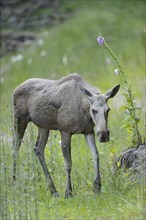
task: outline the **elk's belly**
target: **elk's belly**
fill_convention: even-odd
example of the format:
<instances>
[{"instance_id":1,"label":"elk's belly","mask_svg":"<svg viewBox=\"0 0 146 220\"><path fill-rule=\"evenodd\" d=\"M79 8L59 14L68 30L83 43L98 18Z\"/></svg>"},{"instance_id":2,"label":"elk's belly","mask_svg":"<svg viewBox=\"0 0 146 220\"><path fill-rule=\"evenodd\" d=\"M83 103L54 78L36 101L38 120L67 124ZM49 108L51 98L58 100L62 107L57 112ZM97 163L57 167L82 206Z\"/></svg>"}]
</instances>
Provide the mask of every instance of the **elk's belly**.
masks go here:
<instances>
[{"instance_id":1,"label":"elk's belly","mask_svg":"<svg viewBox=\"0 0 146 220\"><path fill-rule=\"evenodd\" d=\"M45 106L45 108L36 108L30 111L29 113L31 121L37 126L42 128L47 129L54 130L65 131L71 134L79 134L81 133L86 134L92 132L94 124L93 123L92 119L87 116L88 115L78 113L76 110L76 112L68 111L67 109L63 111L58 111L52 106L48 106L50 107Z\"/></svg>"},{"instance_id":2,"label":"elk's belly","mask_svg":"<svg viewBox=\"0 0 146 220\"><path fill-rule=\"evenodd\" d=\"M45 108L35 109L28 114L30 114L30 118L33 123L37 126L45 129L51 129L58 130L57 115L57 111L53 108L48 107L50 108Z\"/></svg>"}]
</instances>

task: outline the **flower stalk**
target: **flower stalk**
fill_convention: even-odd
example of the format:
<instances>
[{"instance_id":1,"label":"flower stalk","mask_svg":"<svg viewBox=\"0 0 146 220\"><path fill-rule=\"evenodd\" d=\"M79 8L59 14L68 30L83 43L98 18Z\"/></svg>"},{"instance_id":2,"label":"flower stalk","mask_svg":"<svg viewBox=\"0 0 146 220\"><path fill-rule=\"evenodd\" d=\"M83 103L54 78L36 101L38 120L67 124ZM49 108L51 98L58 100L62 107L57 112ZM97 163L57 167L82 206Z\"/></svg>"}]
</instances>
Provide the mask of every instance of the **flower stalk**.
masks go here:
<instances>
[{"instance_id":1,"label":"flower stalk","mask_svg":"<svg viewBox=\"0 0 146 220\"><path fill-rule=\"evenodd\" d=\"M123 88L124 92L123 94L126 100L126 104L124 107L125 111L124 118L124 125L121 127L126 128L127 128L128 132L129 133L133 133L131 134L132 138L132 144L138 146L142 144L142 138L140 133L139 130L138 124L140 120L140 115L138 111L138 109L134 100L134 96L130 85L129 84L127 80L126 74L117 56L116 55L105 40L102 36L100 33L100 35L97 39L98 44L101 46L103 46L104 45L107 50L116 62L118 69L115 70L115 74L120 76L121 85Z\"/></svg>"}]
</instances>

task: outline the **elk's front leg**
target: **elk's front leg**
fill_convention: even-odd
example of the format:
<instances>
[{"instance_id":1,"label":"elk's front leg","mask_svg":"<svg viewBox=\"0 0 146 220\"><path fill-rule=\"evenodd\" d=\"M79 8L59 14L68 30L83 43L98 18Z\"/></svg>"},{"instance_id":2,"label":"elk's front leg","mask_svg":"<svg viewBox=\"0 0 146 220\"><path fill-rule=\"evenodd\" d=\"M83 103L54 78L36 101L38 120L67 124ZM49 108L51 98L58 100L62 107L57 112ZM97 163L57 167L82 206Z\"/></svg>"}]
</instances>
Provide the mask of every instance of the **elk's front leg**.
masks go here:
<instances>
[{"instance_id":1,"label":"elk's front leg","mask_svg":"<svg viewBox=\"0 0 146 220\"><path fill-rule=\"evenodd\" d=\"M86 141L91 151L94 163L95 171L95 177L93 185L93 190L95 193L99 193L101 190L101 180L100 176L99 163L99 155L96 145L95 141L95 137L94 133L89 134L85 135Z\"/></svg>"},{"instance_id":2,"label":"elk's front leg","mask_svg":"<svg viewBox=\"0 0 146 220\"><path fill-rule=\"evenodd\" d=\"M61 142L62 150L64 158L64 163L66 171L66 187L65 198L73 197L72 196L72 192L71 175L72 162L71 159L71 135L67 133L63 132L61 132Z\"/></svg>"}]
</instances>

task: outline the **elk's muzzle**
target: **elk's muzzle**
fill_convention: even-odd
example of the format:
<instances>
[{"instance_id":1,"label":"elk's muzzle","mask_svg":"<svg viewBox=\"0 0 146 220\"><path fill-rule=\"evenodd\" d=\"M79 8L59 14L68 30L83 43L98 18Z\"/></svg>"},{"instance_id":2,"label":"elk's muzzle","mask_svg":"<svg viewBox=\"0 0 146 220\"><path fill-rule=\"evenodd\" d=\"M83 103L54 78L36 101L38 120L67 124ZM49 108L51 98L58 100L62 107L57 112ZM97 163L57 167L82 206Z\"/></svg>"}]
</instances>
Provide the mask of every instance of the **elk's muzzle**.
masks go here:
<instances>
[{"instance_id":1,"label":"elk's muzzle","mask_svg":"<svg viewBox=\"0 0 146 220\"><path fill-rule=\"evenodd\" d=\"M99 142L108 142L110 138L110 134L109 130L105 130L107 131L100 131L97 133L99 140Z\"/></svg>"}]
</instances>

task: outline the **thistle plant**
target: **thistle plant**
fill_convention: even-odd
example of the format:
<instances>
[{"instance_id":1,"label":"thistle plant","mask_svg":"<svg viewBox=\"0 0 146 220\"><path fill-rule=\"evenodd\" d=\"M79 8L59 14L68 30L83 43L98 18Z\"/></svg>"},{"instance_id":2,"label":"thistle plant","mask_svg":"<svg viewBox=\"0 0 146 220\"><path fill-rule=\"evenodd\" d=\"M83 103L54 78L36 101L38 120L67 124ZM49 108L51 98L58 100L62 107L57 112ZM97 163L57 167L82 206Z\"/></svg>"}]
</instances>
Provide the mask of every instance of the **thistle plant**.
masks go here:
<instances>
[{"instance_id":1,"label":"thistle plant","mask_svg":"<svg viewBox=\"0 0 146 220\"><path fill-rule=\"evenodd\" d=\"M110 54L114 59L117 65L117 69L115 70L115 74L119 76L121 84L121 86L123 90L123 96L125 97L126 103L123 107L125 111L124 113L124 117L123 124L122 128L126 128L131 139L132 145L137 146L141 145L142 143L142 139L141 135L139 131L139 126L138 126L140 121L141 109L140 107L136 105L136 101L134 99L134 95L132 91L131 85L128 83L127 79L126 74L118 58L111 48L105 40L103 36L100 33L100 35L97 39L97 41L100 46L104 46L108 51Z\"/></svg>"}]
</instances>

